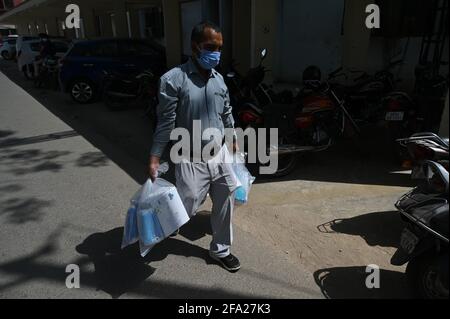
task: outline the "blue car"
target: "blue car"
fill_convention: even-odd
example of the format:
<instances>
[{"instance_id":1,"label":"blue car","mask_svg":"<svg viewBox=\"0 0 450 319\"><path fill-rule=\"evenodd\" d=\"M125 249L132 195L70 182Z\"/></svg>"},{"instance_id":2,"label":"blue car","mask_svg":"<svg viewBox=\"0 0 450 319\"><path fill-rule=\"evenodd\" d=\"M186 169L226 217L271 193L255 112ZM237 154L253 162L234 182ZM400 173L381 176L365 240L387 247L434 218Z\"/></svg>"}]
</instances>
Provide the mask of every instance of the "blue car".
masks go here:
<instances>
[{"instance_id":1,"label":"blue car","mask_svg":"<svg viewBox=\"0 0 450 319\"><path fill-rule=\"evenodd\" d=\"M160 76L166 71L166 61L164 48L155 43L146 40L138 39L121 39L115 38L113 39L90 40L74 42L68 52L60 61L60 84L63 91L68 92L74 101L81 104L89 103L95 100L101 93L104 76L109 73L129 75L137 74L145 70L151 70L153 74Z\"/></svg>"}]
</instances>

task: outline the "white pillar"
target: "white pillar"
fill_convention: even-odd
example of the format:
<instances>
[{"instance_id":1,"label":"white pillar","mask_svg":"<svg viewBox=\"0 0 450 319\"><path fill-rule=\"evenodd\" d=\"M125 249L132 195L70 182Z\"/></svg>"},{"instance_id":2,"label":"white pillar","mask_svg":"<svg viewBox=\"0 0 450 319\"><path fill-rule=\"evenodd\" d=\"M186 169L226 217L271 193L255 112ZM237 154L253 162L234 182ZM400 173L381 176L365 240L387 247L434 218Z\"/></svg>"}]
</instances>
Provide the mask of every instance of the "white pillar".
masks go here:
<instances>
[{"instance_id":1,"label":"white pillar","mask_svg":"<svg viewBox=\"0 0 450 319\"><path fill-rule=\"evenodd\" d=\"M127 20L128 34L129 38L133 37L132 36L131 21L130 13L128 10L126 13Z\"/></svg>"}]
</instances>

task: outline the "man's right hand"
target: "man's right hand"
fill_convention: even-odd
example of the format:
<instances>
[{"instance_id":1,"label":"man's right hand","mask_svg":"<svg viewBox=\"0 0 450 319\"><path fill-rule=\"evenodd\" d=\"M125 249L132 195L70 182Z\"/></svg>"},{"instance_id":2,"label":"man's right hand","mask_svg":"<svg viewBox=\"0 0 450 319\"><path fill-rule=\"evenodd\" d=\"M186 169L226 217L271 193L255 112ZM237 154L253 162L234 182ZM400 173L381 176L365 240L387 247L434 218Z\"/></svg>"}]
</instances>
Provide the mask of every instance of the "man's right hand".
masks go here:
<instances>
[{"instance_id":1,"label":"man's right hand","mask_svg":"<svg viewBox=\"0 0 450 319\"><path fill-rule=\"evenodd\" d=\"M156 179L158 174L158 170L160 165L160 158L155 156L151 156L150 158L149 165L149 176L153 183Z\"/></svg>"}]
</instances>

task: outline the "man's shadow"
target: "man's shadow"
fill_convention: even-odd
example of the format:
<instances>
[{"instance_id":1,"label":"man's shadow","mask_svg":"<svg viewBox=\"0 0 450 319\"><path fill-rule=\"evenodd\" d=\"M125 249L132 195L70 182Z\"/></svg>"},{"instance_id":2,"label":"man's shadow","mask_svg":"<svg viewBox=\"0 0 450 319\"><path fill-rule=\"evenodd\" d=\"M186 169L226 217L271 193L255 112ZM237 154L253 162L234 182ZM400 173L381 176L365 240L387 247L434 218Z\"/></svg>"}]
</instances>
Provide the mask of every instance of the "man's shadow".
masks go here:
<instances>
[{"instance_id":1,"label":"man's shadow","mask_svg":"<svg viewBox=\"0 0 450 319\"><path fill-rule=\"evenodd\" d=\"M170 255L174 255L188 257L196 257L205 260L206 264L216 264L209 256L208 250L175 238L169 238L158 244L152 249L146 257L142 258L140 255L139 244L137 243L122 250L121 246L124 228L120 227L103 233L95 233L86 238L81 244L76 247L76 251L81 254L87 255L94 265L94 274L97 290L101 290L109 294L114 298L118 298L123 294L136 288L154 273L156 269L148 265L152 262L161 261L165 259ZM180 230L180 235L192 241L198 240L208 234L211 234L211 228L209 225L209 215L200 213Z\"/></svg>"},{"instance_id":2,"label":"man's shadow","mask_svg":"<svg viewBox=\"0 0 450 319\"><path fill-rule=\"evenodd\" d=\"M191 220L180 229L180 235L186 238L191 241L196 241L208 235L212 236L212 231L210 218L211 214L209 211L199 211L197 215L191 218Z\"/></svg>"}]
</instances>

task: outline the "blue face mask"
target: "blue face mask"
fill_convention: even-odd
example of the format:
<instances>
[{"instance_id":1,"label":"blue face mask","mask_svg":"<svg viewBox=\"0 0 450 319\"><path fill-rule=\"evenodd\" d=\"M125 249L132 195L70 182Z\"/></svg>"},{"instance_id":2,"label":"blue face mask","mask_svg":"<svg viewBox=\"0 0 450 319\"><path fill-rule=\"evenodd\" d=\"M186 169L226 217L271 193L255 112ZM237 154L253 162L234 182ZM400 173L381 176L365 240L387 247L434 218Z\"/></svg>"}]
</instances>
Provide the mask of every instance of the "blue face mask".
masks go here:
<instances>
[{"instance_id":1,"label":"blue face mask","mask_svg":"<svg viewBox=\"0 0 450 319\"><path fill-rule=\"evenodd\" d=\"M221 52L216 51L212 52L214 51L201 50L200 54L197 60L201 67L206 70L210 70L214 68L219 65L221 56Z\"/></svg>"}]
</instances>

